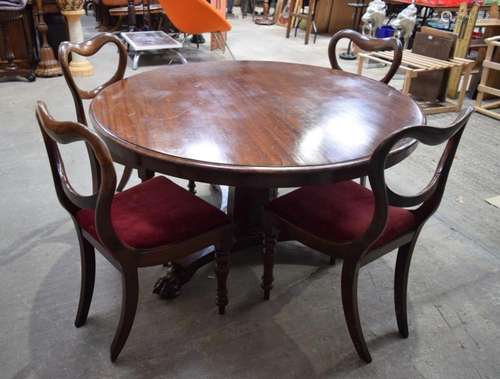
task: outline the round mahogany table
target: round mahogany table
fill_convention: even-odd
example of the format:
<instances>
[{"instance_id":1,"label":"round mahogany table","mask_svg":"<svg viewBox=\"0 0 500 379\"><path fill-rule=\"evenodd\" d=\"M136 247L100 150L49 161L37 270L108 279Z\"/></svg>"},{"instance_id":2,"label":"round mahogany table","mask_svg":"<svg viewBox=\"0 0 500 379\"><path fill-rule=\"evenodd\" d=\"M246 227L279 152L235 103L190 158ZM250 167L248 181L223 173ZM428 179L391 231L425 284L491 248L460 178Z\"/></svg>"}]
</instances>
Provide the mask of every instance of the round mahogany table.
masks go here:
<instances>
[{"instance_id":1,"label":"round mahogany table","mask_svg":"<svg viewBox=\"0 0 500 379\"><path fill-rule=\"evenodd\" d=\"M90 116L97 132L106 142L117 162L138 168L192 180L235 187L228 209L236 224L237 236L241 243L259 225L259 210L273 195L272 189L280 187L296 187L357 178L366 174L370 155L381 141L393 132L406 126L424 124L425 116L411 98L380 82L340 71L313 66L274 62L250 61L226 61L170 66L132 76L105 88L90 104ZM389 157L389 165L399 162L413 151L415 141L406 141L395 148Z\"/></svg>"}]
</instances>

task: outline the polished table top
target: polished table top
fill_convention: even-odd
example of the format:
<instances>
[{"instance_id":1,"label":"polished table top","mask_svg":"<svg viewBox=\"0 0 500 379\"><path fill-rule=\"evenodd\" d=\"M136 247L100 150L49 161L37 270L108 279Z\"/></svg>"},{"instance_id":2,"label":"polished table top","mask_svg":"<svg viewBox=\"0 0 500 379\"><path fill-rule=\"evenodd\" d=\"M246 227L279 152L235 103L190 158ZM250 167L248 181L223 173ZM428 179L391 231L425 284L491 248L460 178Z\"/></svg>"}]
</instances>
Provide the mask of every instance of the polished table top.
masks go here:
<instances>
[{"instance_id":1,"label":"polished table top","mask_svg":"<svg viewBox=\"0 0 500 379\"><path fill-rule=\"evenodd\" d=\"M90 114L97 131L106 141L115 155L126 161L124 151L134 152L141 157L141 162L128 162L139 166L144 159L158 171L191 179L208 181L213 177L202 174L200 170L222 177L214 182L234 185L241 179L246 186L244 175L252 174L275 175L279 186L305 184L285 179L295 173L310 174L364 166L378 144L391 133L406 126L425 123L425 116L413 100L385 84L352 74L314 66L274 62L244 61L226 61L170 66L132 76L105 89L91 102ZM409 150L410 143L400 147L400 151ZM169 163L162 169L158 162Z\"/></svg>"}]
</instances>

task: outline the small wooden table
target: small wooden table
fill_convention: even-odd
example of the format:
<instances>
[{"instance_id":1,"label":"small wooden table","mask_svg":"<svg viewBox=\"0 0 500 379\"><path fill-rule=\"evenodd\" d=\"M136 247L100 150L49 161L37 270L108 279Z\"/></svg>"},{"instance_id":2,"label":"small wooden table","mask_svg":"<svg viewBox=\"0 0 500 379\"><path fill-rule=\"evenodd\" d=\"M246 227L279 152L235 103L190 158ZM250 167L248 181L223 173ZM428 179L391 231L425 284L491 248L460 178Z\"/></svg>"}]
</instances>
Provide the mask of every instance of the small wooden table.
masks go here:
<instances>
[{"instance_id":1,"label":"small wooden table","mask_svg":"<svg viewBox=\"0 0 500 379\"><path fill-rule=\"evenodd\" d=\"M227 212L233 217L236 228L236 249L260 242L261 208L275 195L275 188L314 185L366 176L370 156L379 143L391 133L406 126L424 124L425 116L413 100L390 87L374 80L327 68L275 62L229 61L198 63L157 69L127 78L104 89L90 104L90 117L97 131L106 142L115 160L125 165L196 181L233 186ZM190 277L198 267L211 259L204 251L184 264L183 278ZM413 141L407 141L392 151L388 164L395 164L410 154L415 145Z\"/></svg>"}]
</instances>

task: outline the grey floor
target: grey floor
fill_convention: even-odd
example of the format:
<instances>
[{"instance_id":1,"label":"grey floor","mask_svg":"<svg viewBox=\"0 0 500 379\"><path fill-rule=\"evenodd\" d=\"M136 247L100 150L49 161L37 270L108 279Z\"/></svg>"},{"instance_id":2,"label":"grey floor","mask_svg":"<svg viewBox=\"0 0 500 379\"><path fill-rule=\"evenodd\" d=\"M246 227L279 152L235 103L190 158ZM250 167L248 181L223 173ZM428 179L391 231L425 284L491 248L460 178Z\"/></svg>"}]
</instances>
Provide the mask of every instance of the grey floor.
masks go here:
<instances>
[{"instance_id":1,"label":"grey floor","mask_svg":"<svg viewBox=\"0 0 500 379\"><path fill-rule=\"evenodd\" d=\"M282 378L299 377L377 378L500 378L500 210L486 203L484 199L500 194L500 123L477 114L473 116L462 140L441 208L424 229L416 249L409 284L410 337L405 340L398 338L392 300L394 255L389 255L364 268L360 275L359 298L363 326L374 361L368 365L360 361L353 348L344 323L340 294L340 264L330 267L325 257L295 243L281 244L278 249L275 286L270 302L262 302L259 284L261 272L258 249L245 251L234 257L229 281L230 303L226 316L219 317L214 306L215 283L211 265L201 269L193 280L183 288L182 296L172 301L161 300L150 291L162 268L144 269L140 274L141 289L138 313L128 343L115 365L108 361L108 350L118 318L121 292L119 274L103 259L98 257L96 288L87 326L77 329L73 325L79 291L79 259L77 242L71 221L56 201L45 152L34 117L35 100L45 100L56 119L74 119L73 105L63 78L39 79L34 83L0 83L0 131L2 138L0 149L0 378L131 378ZM250 22L237 19L229 40L236 57L242 59L277 60L327 66L327 37L321 37L316 45L304 46L302 38L286 40L281 27L257 27ZM439 152L425 149L414 154L390 174L392 186L404 192L417 191L430 176ZM80 146L62 151L71 164L70 174L79 190L89 191L84 150ZM89 86L110 76L116 53L105 49L94 61L96 76L82 81ZM199 50L188 48L186 54L191 61L225 58L218 53L208 51L205 44ZM127 76L153 68L167 60L153 59L146 62L137 72L127 71ZM453 119L453 113L429 118L430 124L443 125ZM214 198L208 185L199 184L200 195L211 202ZM89 17L85 22L87 35L94 33L92 21ZM369 70L369 75L378 75L378 70Z\"/></svg>"}]
</instances>

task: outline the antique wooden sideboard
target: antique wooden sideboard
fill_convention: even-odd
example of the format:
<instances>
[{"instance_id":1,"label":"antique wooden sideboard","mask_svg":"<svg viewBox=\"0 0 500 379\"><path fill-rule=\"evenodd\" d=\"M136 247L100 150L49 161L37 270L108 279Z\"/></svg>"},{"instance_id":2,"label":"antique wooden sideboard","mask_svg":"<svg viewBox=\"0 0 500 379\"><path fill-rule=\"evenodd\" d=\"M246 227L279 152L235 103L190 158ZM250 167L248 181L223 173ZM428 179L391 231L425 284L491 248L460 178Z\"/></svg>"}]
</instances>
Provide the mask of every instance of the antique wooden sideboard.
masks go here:
<instances>
[{"instance_id":1,"label":"antique wooden sideboard","mask_svg":"<svg viewBox=\"0 0 500 379\"><path fill-rule=\"evenodd\" d=\"M24 10L20 11L21 17L7 24L0 31L0 67L4 67L7 63L7 50L5 44L5 39L3 33L7 33L12 51L14 55L16 65L23 68L34 69L38 60L41 42L39 34L36 29L38 10L35 2L29 1ZM48 31L47 35L49 44L54 51L55 56L57 56L57 50L60 42L69 39L67 28L64 17L61 14L58 6L56 0L43 0L44 19L48 26ZM4 12L0 12L0 17L5 16Z\"/></svg>"}]
</instances>

